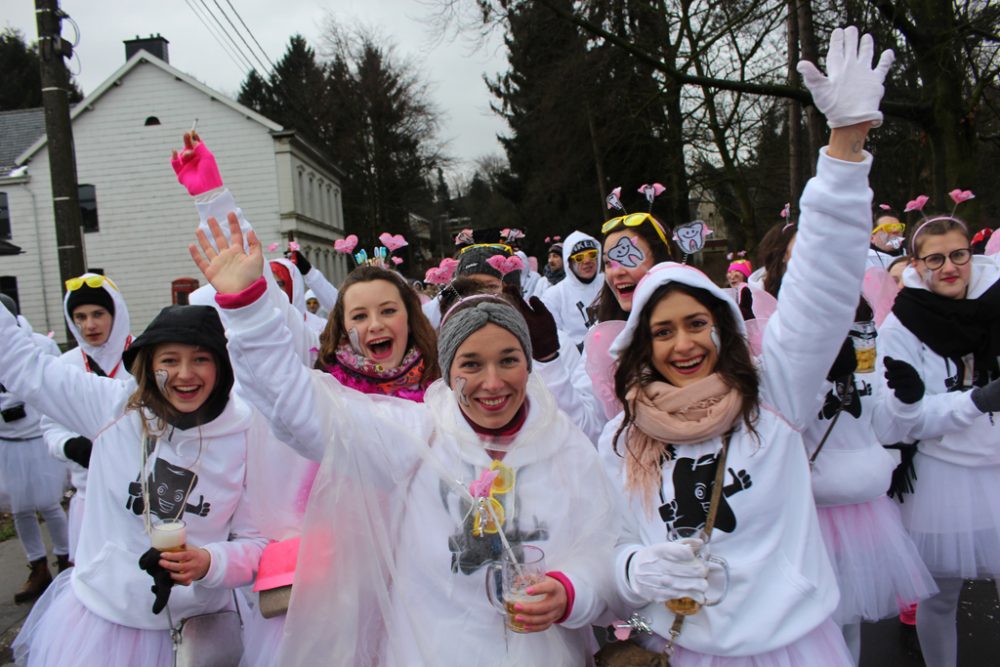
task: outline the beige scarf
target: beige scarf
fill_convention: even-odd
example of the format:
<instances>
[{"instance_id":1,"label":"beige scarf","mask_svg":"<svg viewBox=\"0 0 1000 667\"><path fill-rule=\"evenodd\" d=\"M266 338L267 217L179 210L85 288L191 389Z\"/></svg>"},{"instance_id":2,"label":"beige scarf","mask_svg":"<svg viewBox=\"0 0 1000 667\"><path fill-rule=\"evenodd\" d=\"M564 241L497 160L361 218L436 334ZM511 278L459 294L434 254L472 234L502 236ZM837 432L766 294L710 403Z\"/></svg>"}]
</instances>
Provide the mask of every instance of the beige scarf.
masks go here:
<instances>
[{"instance_id":1,"label":"beige scarf","mask_svg":"<svg viewBox=\"0 0 1000 667\"><path fill-rule=\"evenodd\" d=\"M635 418L627 430L626 477L626 489L629 494L639 494L647 510L652 511L654 498L661 481L660 475L663 457L668 443L678 445L695 444L721 435L731 428L742 408L742 395L724 382L717 373L682 388L663 382L654 382L642 387L637 386L630 389L626 397Z\"/></svg>"}]
</instances>

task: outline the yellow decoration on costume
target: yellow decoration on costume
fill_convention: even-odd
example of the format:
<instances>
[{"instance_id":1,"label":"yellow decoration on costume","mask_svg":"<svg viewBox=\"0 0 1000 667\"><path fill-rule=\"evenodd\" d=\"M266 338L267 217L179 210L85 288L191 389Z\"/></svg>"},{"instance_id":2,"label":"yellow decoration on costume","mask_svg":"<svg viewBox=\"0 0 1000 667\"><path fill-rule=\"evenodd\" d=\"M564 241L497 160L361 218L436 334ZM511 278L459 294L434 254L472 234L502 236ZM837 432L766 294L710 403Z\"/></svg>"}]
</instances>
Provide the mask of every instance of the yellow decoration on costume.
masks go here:
<instances>
[{"instance_id":1,"label":"yellow decoration on costume","mask_svg":"<svg viewBox=\"0 0 1000 667\"><path fill-rule=\"evenodd\" d=\"M493 460L490 466L491 471L497 471L498 473L492 484L491 493L499 495L508 493L512 490L515 480L515 473L513 469L497 460Z\"/></svg>"},{"instance_id":2,"label":"yellow decoration on costume","mask_svg":"<svg viewBox=\"0 0 1000 667\"><path fill-rule=\"evenodd\" d=\"M498 524L503 525L505 518L505 512L500 502L494 498L490 497L487 501L492 511L492 513L481 506L477 508L473 516L472 535L475 537L480 537L484 534L496 534L499 529Z\"/></svg>"}]
</instances>

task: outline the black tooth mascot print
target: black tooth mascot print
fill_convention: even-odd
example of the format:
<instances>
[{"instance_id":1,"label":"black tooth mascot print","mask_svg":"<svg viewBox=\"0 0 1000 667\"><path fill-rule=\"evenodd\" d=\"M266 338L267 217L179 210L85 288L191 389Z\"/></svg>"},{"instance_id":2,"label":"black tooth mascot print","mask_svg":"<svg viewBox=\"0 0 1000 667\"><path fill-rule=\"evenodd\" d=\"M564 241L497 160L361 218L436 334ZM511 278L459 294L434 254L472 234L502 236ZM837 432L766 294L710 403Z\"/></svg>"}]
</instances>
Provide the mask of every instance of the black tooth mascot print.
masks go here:
<instances>
[{"instance_id":1,"label":"black tooth mascot print","mask_svg":"<svg viewBox=\"0 0 1000 667\"><path fill-rule=\"evenodd\" d=\"M828 420L834 418L843 401L843 411L856 419L860 419L862 414L862 406L861 397L872 395L872 388L870 384L864 381L856 382L853 374L848 382L838 381L834 382L834 386L828 393L818 417L821 420Z\"/></svg>"},{"instance_id":2,"label":"black tooth mascot print","mask_svg":"<svg viewBox=\"0 0 1000 667\"><path fill-rule=\"evenodd\" d=\"M189 491L194 489L198 481L198 476L192 471L172 464L157 457L148 480L151 506L150 514L165 520L183 517L186 512L198 516L207 516L210 511L210 502L205 502L203 494L199 496L198 504L189 503ZM141 484L138 480L129 484L126 507L138 516L145 510Z\"/></svg>"},{"instance_id":3,"label":"black tooth mascot print","mask_svg":"<svg viewBox=\"0 0 1000 667\"><path fill-rule=\"evenodd\" d=\"M675 498L659 507L659 512L669 531L677 528L704 528L711 499L711 492L718 464L717 454L709 454L695 459L682 457L675 459L672 476ZM746 470L729 468L727 473L733 482L723 487L716 516L715 529L730 533L736 528L737 519L726 499L731 496L752 486L751 476ZM669 458L676 458L676 452L673 445L667 447Z\"/></svg>"}]
</instances>

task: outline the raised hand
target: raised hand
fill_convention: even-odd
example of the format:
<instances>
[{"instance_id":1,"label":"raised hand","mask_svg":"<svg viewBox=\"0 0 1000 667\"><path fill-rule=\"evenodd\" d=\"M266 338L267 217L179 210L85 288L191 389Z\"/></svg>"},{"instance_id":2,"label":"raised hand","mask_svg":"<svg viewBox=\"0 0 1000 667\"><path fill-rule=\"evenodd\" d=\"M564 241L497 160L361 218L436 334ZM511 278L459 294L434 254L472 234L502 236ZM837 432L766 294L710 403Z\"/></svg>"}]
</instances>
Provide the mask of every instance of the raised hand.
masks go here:
<instances>
[{"instance_id":1,"label":"raised hand","mask_svg":"<svg viewBox=\"0 0 1000 667\"><path fill-rule=\"evenodd\" d=\"M194 261L204 276L220 294L232 294L241 292L263 275L263 253L261 245L254 232L250 231L247 238L247 250L244 250L243 236L237 216L232 212L227 215L231 239L227 240L218 222L210 217L207 222L211 234L215 243L215 248L202 229L197 230L196 235L201 252L195 244L189 244L189 251Z\"/></svg>"},{"instance_id":2,"label":"raised hand","mask_svg":"<svg viewBox=\"0 0 1000 667\"><path fill-rule=\"evenodd\" d=\"M191 196L196 196L223 186L223 181L214 156L200 139L196 132L190 132L183 135L184 148L180 152L172 150L171 165L180 183L185 186Z\"/></svg>"},{"instance_id":3,"label":"raised hand","mask_svg":"<svg viewBox=\"0 0 1000 667\"><path fill-rule=\"evenodd\" d=\"M845 29L835 29L831 35L829 48L826 60L827 75L823 75L814 64L808 61L799 61L797 68L812 96L816 107L826 116L830 128L841 128L869 121L872 127L880 126L884 115L879 111L879 105L884 92L883 82L895 58L893 50L883 51L876 66L871 67L874 51L874 45L871 35L865 34L859 40L857 27L851 26Z\"/></svg>"}]
</instances>

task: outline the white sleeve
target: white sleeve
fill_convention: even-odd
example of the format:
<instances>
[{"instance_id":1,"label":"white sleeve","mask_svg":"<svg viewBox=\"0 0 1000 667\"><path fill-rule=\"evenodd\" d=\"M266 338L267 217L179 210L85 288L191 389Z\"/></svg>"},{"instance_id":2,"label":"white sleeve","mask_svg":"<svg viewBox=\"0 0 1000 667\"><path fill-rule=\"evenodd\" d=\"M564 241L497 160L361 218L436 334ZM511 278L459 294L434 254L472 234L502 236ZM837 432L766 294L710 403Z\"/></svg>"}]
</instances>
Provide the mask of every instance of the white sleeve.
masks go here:
<instances>
[{"instance_id":1,"label":"white sleeve","mask_svg":"<svg viewBox=\"0 0 1000 667\"><path fill-rule=\"evenodd\" d=\"M308 288L313 291L322 308L328 312L332 312L336 304L338 297L338 290L327 279L323 273L313 266L308 274L304 275L304 281Z\"/></svg>"},{"instance_id":2,"label":"white sleeve","mask_svg":"<svg viewBox=\"0 0 1000 667\"><path fill-rule=\"evenodd\" d=\"M43 414L40 421L40 427L43 432L43 437L47 446L50 455L60 461L69 462L69 459L65 456L64 446L67 441L80 435L69 430L48 416Z\"/></svg>"},{"instance_id":3,"label":"white sleeve","mask_svg":"<svg viewBox=\"0 0 1000 667\"><path fill-rule=\"evenodd\" d=\"M104 427L116 418L134 383L124 383L118 380L103 378L62 362L40 349L6 309L0 309L0 339L5 341L0 352L0 383L26 403L43 414L56 417L67 427L80 434L93 440Z\"/></svg>"},{"instance_id":4,"label":"white sleeve","mask_svg":"<svg viewBox=\"0 0 1000 667\"><path fill-rule=\"evenodd\" d=\"M252 514L248 498L247 488L244 483L241 493L241 498L230 521L230 540L200 545L212 555L209 570L203 578L195 583L201 586L212 588L235 588L250 584L253 580L264 549L269 540L259 533L252 520Z\"/></svg>"},{"instance_id":5,"label":"white sleeve","mask_svg":"<svg viewBox=\"0 0 1000 667\"><path fill-rule=\"evenodd\" d=\"M246 396L268 421L275 436L308 459L320 461L330 442L342 447L354 447L370 459L379 459L374 465L403 465L420 454L401 444L418 440L426 445L430 438L433 423L423 405L395 398L369 396L342 386L326 373L304 367L291 350L291 335L280 314L265 297L240 308L222 310L236 376L246 389ZM351 434L364 434L364 442L351 442Z\"/></svg>"},{"instance_id":6,"label":"white sleeve","mask_svg":"<svg viewBox=\"0 0 1000 667\"><path fill-rule=\"evenodd\" d=\"M829 158L824 147L820 152L816 176L809 181L800 200L801 216L793 252L782 285L776 311L767 324L762 343L762 398L800 430L813 420L816 399L828 371L850 328L860 295L870 231L872 194L867 181L872 159L866 152L864 161L855 163Z\"/></svg>"},{"instance_id":7,"label":"white sleeve","mask_svg":"<svg viewBox=\"0 0 1000 667\"><path fill-rule=\"evenodd\" d=\"M595 446L606 422L603 411L591 389L591 380L586 372L585 365L574 344L560 332L560 351L557 358L548 362L534 362L534 370L544 382L555 398L558 407L568 415L571 421L583 431Z\"/></svg>"}]
</instances>

